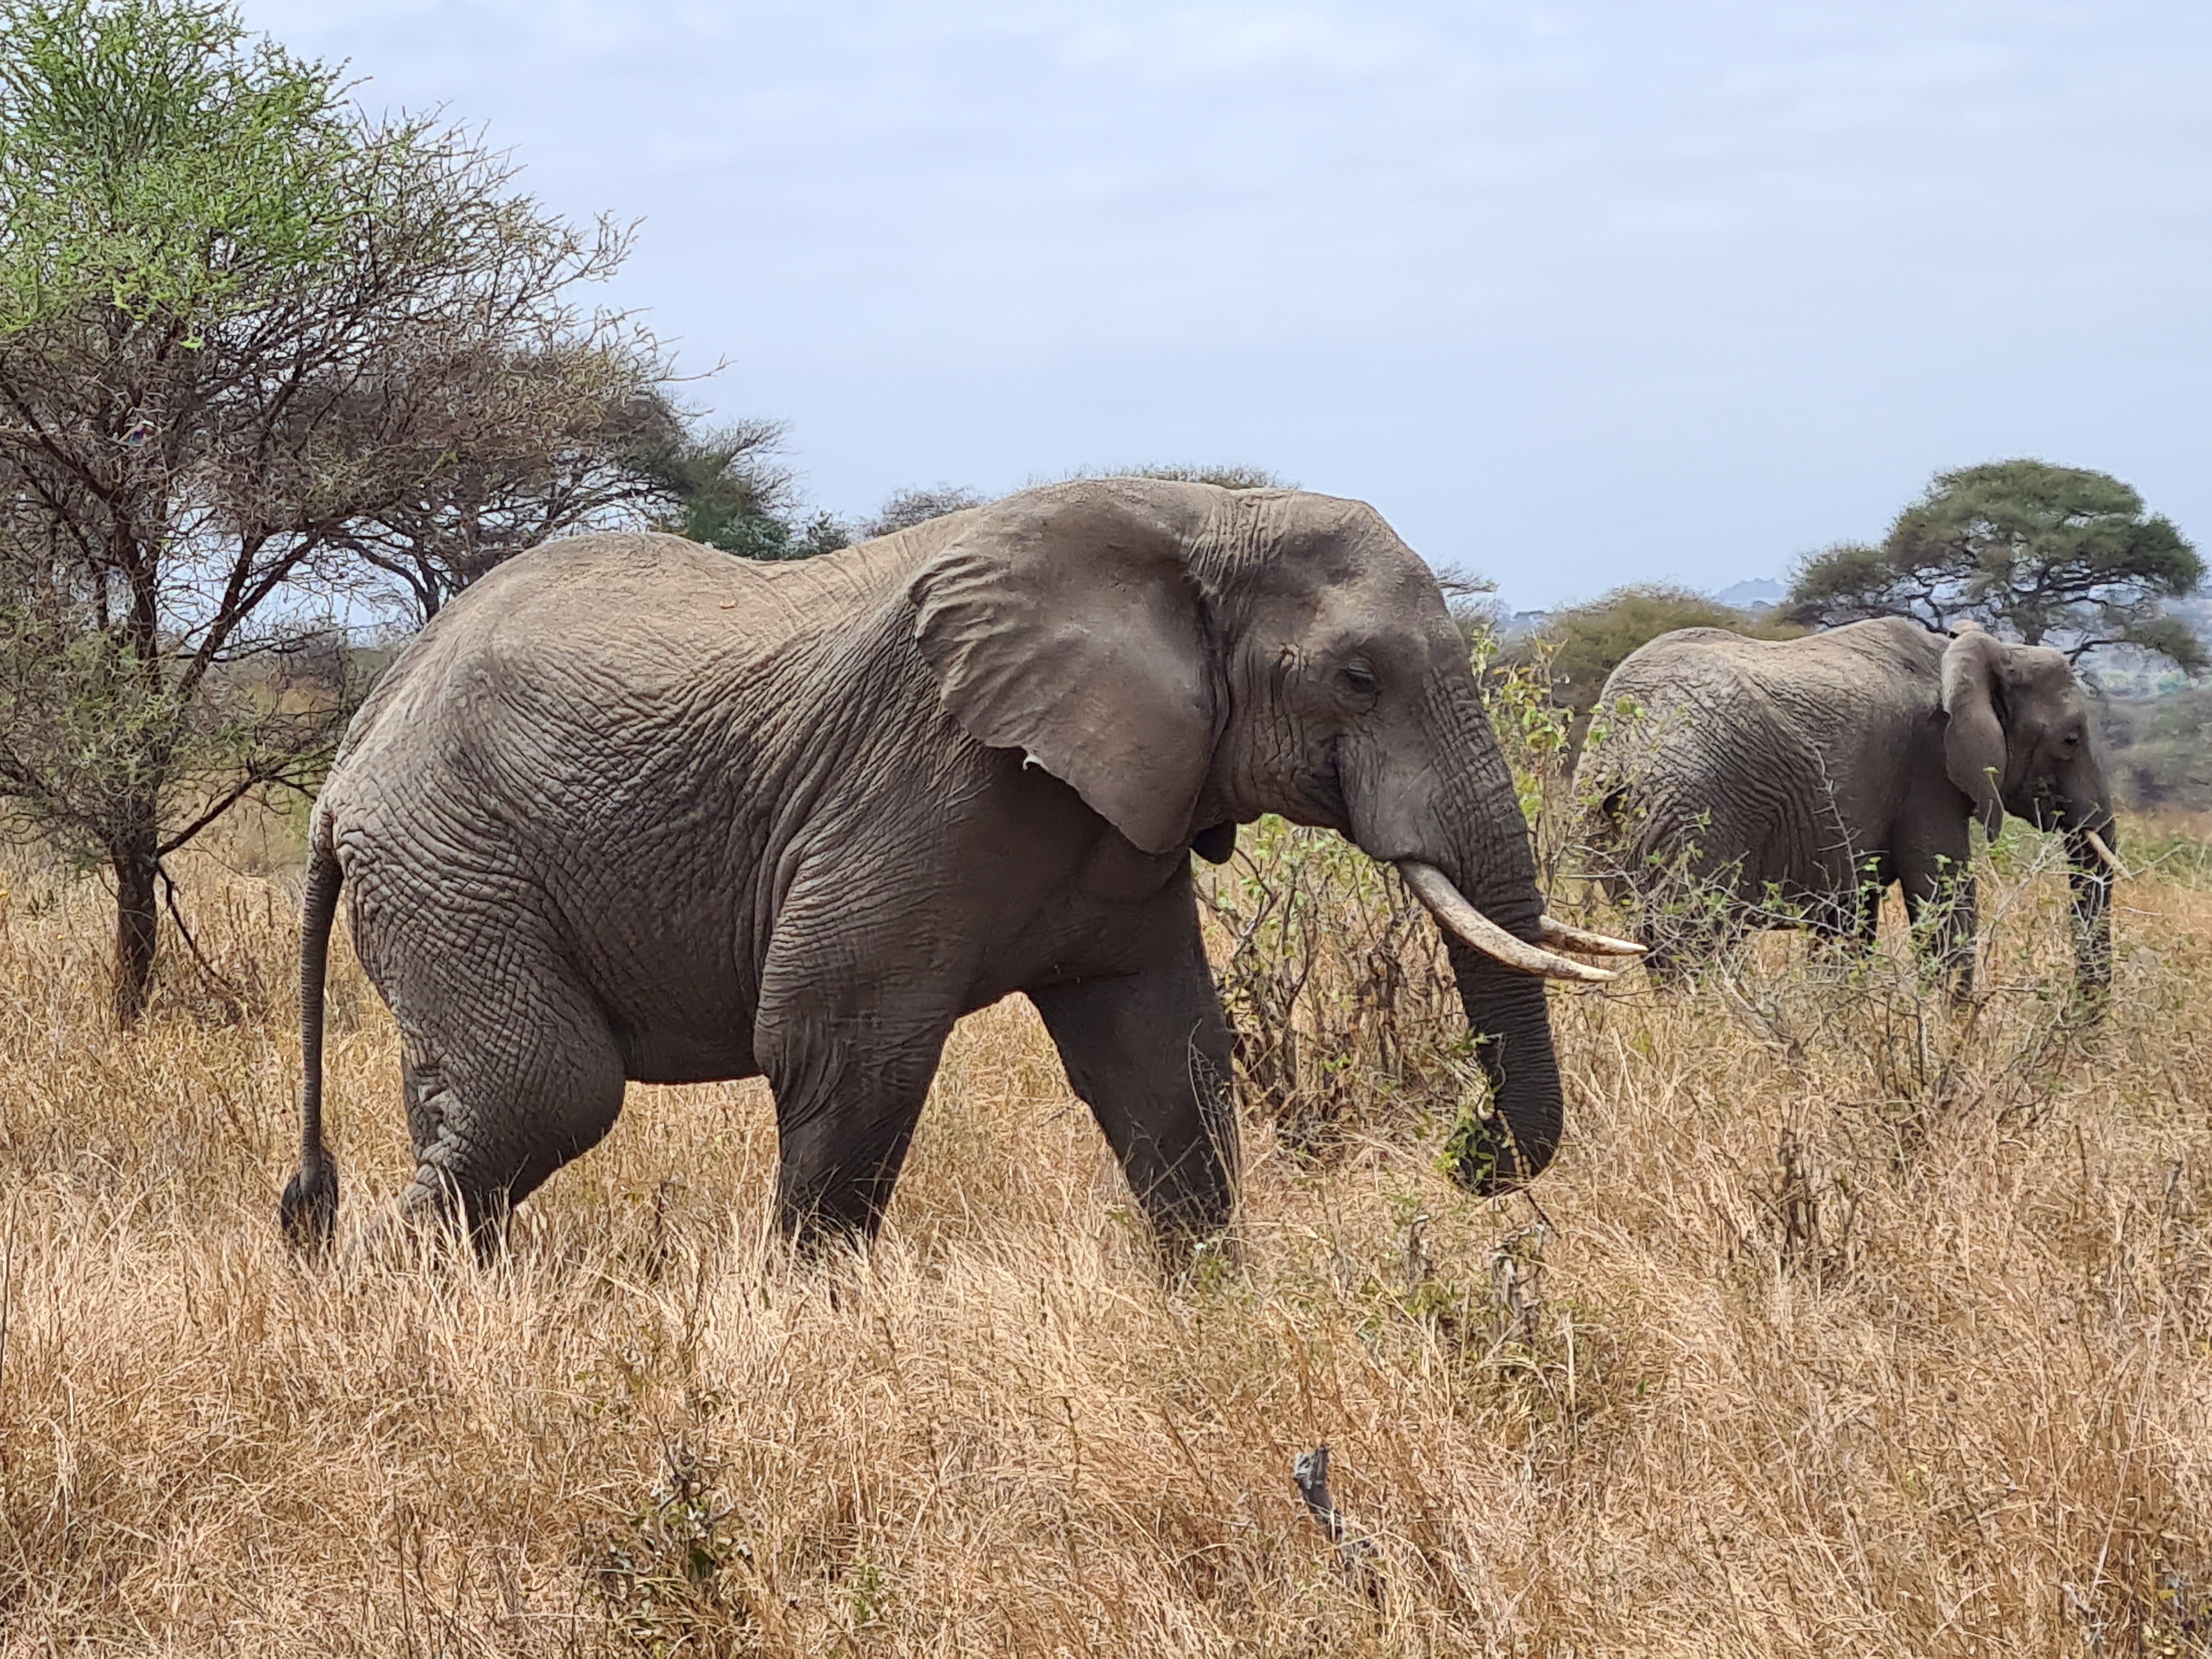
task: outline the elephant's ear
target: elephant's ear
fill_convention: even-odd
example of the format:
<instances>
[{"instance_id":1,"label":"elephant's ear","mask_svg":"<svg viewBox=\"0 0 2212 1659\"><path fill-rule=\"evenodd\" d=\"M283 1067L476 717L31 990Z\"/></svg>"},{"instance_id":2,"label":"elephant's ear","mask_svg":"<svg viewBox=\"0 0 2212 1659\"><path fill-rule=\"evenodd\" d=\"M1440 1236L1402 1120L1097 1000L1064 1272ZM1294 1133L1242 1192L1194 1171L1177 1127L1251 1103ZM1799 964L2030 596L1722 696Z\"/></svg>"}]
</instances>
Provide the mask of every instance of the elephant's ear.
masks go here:
<instances>
[{"instance_id":1,"label":"elephant's ear","mask_svg":"<svg viewBox=\"0 0 2212 1659\"><path fill-rule=\"evenodd\" d=\"M1962 629L1946 649L1942 664L1942 703L1948 720L1945 742L1946 772L1951 781L1973 802L1976 815L1992 840L2001 832L2005 814L2000 787L2007 766L2007 737L1997 708L1997 682L2008 653L2002 642L1978 629Z\"/></svg>"},{"instance_id":2,"label":"elephant's ear","mask_svg":"<svg viewBox=\"0 0 2212 1659\"><path fill-rule=\"evenodd\" d=\"M915 639L936 676L944 703L965 731L985 745L1015 750L1066 783L1140 850L1158 854L1190 844L1194 807L1210 765L1217 725L1200 592L1188 568L1182 536L1139 503L1084 495L1011 502L987 513L912 579Z\"/></svg>"}]
</instances>

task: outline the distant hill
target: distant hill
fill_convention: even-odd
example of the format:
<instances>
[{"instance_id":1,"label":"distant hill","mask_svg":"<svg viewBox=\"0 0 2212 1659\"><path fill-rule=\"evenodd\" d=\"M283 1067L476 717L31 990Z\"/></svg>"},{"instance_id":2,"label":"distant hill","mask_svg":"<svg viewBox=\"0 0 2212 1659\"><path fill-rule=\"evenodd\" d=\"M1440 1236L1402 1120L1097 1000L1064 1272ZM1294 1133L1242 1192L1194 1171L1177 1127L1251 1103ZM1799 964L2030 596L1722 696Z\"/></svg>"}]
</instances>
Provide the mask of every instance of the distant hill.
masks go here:
<instances>
[{"instance_id":1,"label":"distant hill","mask_svg":"<svg viewBox=\"0 0 2212 1659\"><path fill-rule=\"evenodd\" d=\"M1786 596L1787 589L1784 583L1772 578L1755 578L1738 581L1713 593L1712 597L1721 603L1740 610L1756 611L1774 608Z\"/></svg>"}]
</instances>

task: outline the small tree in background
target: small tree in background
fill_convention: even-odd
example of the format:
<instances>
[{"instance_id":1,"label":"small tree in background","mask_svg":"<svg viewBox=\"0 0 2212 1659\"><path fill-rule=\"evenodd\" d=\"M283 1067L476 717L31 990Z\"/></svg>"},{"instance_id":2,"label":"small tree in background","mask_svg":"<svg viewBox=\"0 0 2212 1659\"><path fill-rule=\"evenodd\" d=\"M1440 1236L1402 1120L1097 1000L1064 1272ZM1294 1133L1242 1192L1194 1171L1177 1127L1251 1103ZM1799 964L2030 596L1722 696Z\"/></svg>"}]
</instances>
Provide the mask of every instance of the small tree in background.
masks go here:
<instances>
[{"instance_id":1,"label":"small tree in background","mask_svg":"<svg viewBox=\"0 0 2212 1659\"><path fill-rule=\"evenodd\" d=\"M1233 490L1296 489L1297 485L1267 469L1238 465L1193 465L1158 464L1097 470L1081 469L1066 475L1071 479L1091 477L1132 477L1206 483Z\"/></svg>"},{"instance_id":2,"label":"small tree in background","mask_svg":"<svg viewBox=\"0 0 2212 1659\"><path fill-rule=\"evenodd\" d=\"M825 511L802 520L793 475L776 459L781 451L785 428L775 421L749 420L692 431L675 422L662 439L638 453L635 464L665 503L656 527L740 556L774 561L810 557L848 545L852 538L845 526Z\"/></svg>"},{"instance_id":3,"label":"small tree in background","mask_svg":"<svg viewBox=\"0 0 2212 1659\"><path fill-rule=\"evenodd\" d=\"M1786 605L1793 619L1820 628L1884 615L1908 617L1941 631L1962 618L2027 644L2056 644L2075 660L2100 647L2124 645L2164 656L2192 674L2208 665L2206 648L2184 621L2164 613L2164 602L2195 593L2205 577L2204 562L2169 520L2148 514L2136 490L2106 473L2019 459L1939 473L1921 499L1904 509L1880 547L1844 543L1811 556L1796 574Z\"/></svg>"},{"instance_id":4,"label":"small tree in background","mask_svg":"<svg viewBox=\"0 0 2212 1659\"><path fill-rule=\"evenodd\" d=\"M304 648L330 641L346 609L389 597L396 538L459 576L458 542L419 526L474 520L536 491L535 506L496 510L539 525L573 511L545 498L597 467L603 439L662 378L653 343L617 318L579 313L565 295L616 268L624 240L608 227L574 228L507 190L511 174L464 137L411 122L370 124L345 105L334 71L248 37L231 9L200 0L0 0L0 823L112 873L118 896L114 1009L126 1024L142 1011L152 975L162 862L256 789L310 785L349 711L344 689L298 673ZM415 589L429 609L446 586L442 574Z\"/></svg>"},{"instance_id":5,"label":"small tree in background","mask_svg":"<svg viewBox=\"0 0 2212 1659\"><path fill-rule=\"evenodd\" d=\"M1661 635L1689 627L1717 627L1761 638L1790 637L1804 629L1778 618L1743 612L1688 588L1666 584L1638 584L1616 588L1592 601L1552 612L1528 643L1509 655L1513 661L1527 660L1539 651L1547 655L1554 701L1575 712L1578 729L1596 703L1607 677L1634 651Z\"/></svg>"},{"instance_id":6,"label":"small tree in background","mask_svg":"<svg viewBox=\"0 0 2212 1659\"><path fill-rule=\"evenodd\" d=\"M990 498L973 489L941 483L932 487L913 487L894 492L872 517L858 526L857 539L865 540L886 536L942 516L987 505Z\"/></svg>"},{"instance_id":7,"label":"small tree in background","mask_svg":"<svg viewBox=\"0 0 2212 1659\"><path fill-rule=\"evenodd\" d=\"M873 515L853 527L854 538L862 540L887 536L943 516L988 505L994 498L967 487L939 483L933 486L905 488L892 494ZM1211 483L1233 489L1291 488L1274 474L1259 468L1231 465L1206 466L1158 465L1117 468L1075 470L1050 482L1069 482L1095 478L1134 477Z\"/></svg>"}]
</instances>

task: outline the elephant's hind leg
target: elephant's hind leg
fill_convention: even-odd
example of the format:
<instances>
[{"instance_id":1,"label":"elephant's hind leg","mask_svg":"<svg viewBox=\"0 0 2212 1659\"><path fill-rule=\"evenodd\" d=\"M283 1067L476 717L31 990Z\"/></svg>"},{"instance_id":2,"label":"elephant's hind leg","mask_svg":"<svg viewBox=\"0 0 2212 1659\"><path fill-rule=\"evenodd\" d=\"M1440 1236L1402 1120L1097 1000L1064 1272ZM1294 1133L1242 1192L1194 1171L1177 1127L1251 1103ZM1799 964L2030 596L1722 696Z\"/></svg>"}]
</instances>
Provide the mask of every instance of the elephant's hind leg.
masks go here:
<instances>
[{"instance_id":1,"label":"elephant's hind leg","mask_svg":"<svg viewBox=\"0 0 2212 1659\"><path fill-rule=\"evenodd\" d=\"M481 1256L496 1250L513 1209L561 1167L604 1139L620 1112L626 1082L620 1052L603 1014L587 995L557 976L515 972L507 984L522 988L495 999L481 986L469 1005L444 1004L437 1018L417 1024L403 1018L407 1113L418 1167L401 1200L403 1214L444 1220L465 1228Z\"/></svg>"}]
</instances>

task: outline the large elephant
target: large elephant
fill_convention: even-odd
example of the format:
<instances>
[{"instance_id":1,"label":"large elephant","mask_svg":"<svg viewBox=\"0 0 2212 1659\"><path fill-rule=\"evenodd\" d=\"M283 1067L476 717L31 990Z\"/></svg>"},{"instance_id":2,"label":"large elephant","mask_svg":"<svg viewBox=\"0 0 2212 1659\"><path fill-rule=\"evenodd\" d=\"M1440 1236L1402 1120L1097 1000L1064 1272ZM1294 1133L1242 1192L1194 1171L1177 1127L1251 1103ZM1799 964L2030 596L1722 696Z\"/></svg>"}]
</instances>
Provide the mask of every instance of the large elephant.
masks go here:
<instances>
[{"instance_id":1,"label":"large elephant","mask_svg":"<svg viewBox=\"0 0 2212 1659\"><path fill-rule=\"evenodd\" d=\"M2087 709L2067 657L2055 649L2008 644L1970 624L1945 637L1907 620L1886 617L1786 641L1753 640L1715 627L1678 629L1640 647L1608 678L1600 703L1600 730L1577 766L1578 793L1592 804L1610 884L1642 900L1642 933L1662 974L1733 926L1800 922L1841 937L1870 938L1881 892L1897 883L1915 921L1936 907L1921 936L1965 990L1972 982L1976 895L1968 854L1971 821L1997 835L2008 811L2067 837L2078 975L2091 985L2110 975L2110 883L2118 866L2111 799Z\"/></svg>"},{"instance_id":2,"label":"large elephant","mask_svg":"<svg viewBox=\"0 0 2212 1659\"><path fill-rule=\"evenodd\" d=\"M290 1237L313 1246L333 1229L337 1181L321 1133L319 1053L326 942L343 883L357 953L401 1027L406 1110L419 1166L402 1207L458 1219L486 1247L511 1206L608 1133L630 1079L683 1083L766 1074L776 1099L781 1222L793 1234L875 1229L953 1023L1016 990L1032 1000L1159 1237L1188 1246L1227 1222L1236 1161L1224 1095L1230 1042L1201 945L1189 854L1226 859L1238 823L1267 812L1336 830L1401 872L1449 927L1451 963L1493 1091L1492 1131L1458 1172L1475 1189L1502 1191L1542 1170L1561 1138L1562 1102L1543 979L1608 976L1540 947L1607 948L1546 918L1512 783L1434 577L1370 507L1316 495L1122 479L1044 487L803 563L752 563L666 535L579 536L518 557L464 593L410 645L353 723L313 816L302 939L303 1158L281 1209Z\"/></svg>"}]
</instances>

